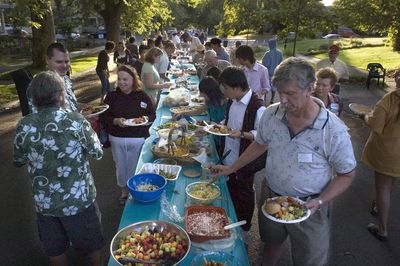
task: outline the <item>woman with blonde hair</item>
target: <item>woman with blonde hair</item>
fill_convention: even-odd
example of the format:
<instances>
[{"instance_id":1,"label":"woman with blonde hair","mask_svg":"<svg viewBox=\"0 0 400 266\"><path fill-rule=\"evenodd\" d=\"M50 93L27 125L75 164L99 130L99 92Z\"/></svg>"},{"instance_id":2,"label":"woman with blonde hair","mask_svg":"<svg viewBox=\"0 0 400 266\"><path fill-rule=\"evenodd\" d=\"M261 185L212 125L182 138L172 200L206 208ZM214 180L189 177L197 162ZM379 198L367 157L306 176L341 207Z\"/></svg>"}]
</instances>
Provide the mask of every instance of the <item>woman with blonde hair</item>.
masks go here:
<instances>
[{"instance_id":1,"label":"woman with blonde hair","mask_svg":"<svg viewBox=\"0 0 400 266\"><path fill-rule=\"evenodd\" d=\"M149 125L136 126L132 127L127 119L142 118L147 117L149 121L155 120L155 110L151 98L141 90L141 83L135 69L131 66L123 65L118 68L117 72L118 78L117 82L118 86L116 91L108 93L104 102L110 106L108 110L103 114L102 119L106 126L109 136L112 153L116 166L117 185L121 188L121 194L119 200L122 206L128 197L127 180L135 174L136 167L143 143L149 135Z\"/></svg>"},{"instance_id":2,"label":"woman with blonde hair","mask_svg":"<svg viewBox=\"0 0 400 266\"><path fill-rule=\"evenodd\" d=\"M362 162L374 170L375 179L376 201L378 224L371 223L366 227L370 233L380 241L387 241L387 226L389 215L391 191L395 186L395 182L400 176L400 165L399 161L400 155L400 70L395 73L396 89L386 94L375 106L372 112L362 117L371 130L371 132L364 149L362 156Z\"/></svg>"},{"instance_id":3,"label":"woman with blonde hair","mask_svg":"<svg viewBox=\"0 0 400 266\"><path fill-rule=\"evenodd\" d=\"M155 67L155 64L159 63L161 57L163 53L161 49L154 47L149 50L145 55L144 61L145 61L142 67L141 75L141 79L143 83L143 89L150 97L153 101L154 106L157 101L158 91L164 88L168 88L173 84L161 82L160 76L158 72Z\"/></svg>"},{"instance_id":4,"label":"woman with blonde hair","mask_svg":"<svg viewBox=\"0 0 400 266\"><path fill-rule=\"evenodd\" d=\"M338 116L340 116L343 108L343 104L340 98L337 94L332 93L333 88L334 89L338 79L336 72L333 68L327 67L321 69L316 72L316 76L317 78L312 96L319 98L323 102L325 107L332 112Z\"/></svg>"}]
</instances>

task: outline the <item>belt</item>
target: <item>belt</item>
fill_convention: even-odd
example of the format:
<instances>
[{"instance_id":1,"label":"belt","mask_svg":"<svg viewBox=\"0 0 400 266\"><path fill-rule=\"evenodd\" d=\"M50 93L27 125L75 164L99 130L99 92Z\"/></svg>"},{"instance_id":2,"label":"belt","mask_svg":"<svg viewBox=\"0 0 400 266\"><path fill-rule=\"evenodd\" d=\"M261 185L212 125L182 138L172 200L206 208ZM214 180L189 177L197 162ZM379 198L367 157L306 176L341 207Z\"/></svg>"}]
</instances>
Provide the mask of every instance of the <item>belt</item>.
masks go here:
<instances>
[{"instance_id":1,"label":"belt","mask_svg":"<svg viewBox=\"0 0 400 266\"><path fill-rule=\"evenodd\" d=\"M294 198L298 198L303 201L307 201L309 198L314 199L314 198L318 198L320 194L314 194L312 195L311 195L303 197L296 197ZM274 195L279 197L283 195L281 195L275 192L271 189L269 188L270 190Z\"/></svg>"}]
</instances>

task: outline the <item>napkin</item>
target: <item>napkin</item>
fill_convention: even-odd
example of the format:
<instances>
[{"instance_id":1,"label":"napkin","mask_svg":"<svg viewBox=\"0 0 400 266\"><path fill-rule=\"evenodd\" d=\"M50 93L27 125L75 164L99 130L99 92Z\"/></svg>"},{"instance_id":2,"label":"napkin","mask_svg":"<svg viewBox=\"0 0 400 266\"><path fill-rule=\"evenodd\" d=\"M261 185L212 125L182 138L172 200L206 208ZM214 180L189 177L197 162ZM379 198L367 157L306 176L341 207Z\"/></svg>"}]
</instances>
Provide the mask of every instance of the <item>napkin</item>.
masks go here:
<instances>
[{"instance_id":1,"label":"napkin","mask_svg":"<svg viewBox=\"0 0 400 266\"><path fill-rule=\"evenodd\" d=\"M158 144L158 146L159 148L167 145L168 143L168 139L160 138Z\"/></svg>"},{"instance_id":2,"label":"napkin","mask_svg":"<svg viewBox=\"0 0 400 266\"><path fill-rule=\"evenodd\" d=\"M200 153L199 155L192 157L192 158L201 164L205 163L209 160L208 159L207 155L206 150L205 148L201 148Z\"/></svg>"}]
</instances>

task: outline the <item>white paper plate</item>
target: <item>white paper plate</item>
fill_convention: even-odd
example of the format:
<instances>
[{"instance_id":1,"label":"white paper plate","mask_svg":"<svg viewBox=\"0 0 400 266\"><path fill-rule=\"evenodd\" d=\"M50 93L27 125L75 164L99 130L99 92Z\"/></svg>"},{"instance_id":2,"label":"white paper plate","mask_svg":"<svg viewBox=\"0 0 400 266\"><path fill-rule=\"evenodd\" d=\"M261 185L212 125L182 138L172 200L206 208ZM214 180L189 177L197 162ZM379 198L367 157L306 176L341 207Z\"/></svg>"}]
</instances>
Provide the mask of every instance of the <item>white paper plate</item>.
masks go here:
<instances>
[{"instance_id":1,"label":"white paper plate","mask_svg":"<svg viewBox=\"0 0 400 266\"><path fill-rule=\"evenodd\" d=\"M372 109L371 107L361 104L354 103L350 103L349 106L350 110L354 113L358 115L366 114L370 112Z\"/></svg>"},{"instance_id":2,"label":"white paper plate","mask_svg":"<svg viewBox=\"0 0 400 266\"><path fill-rule=\"evenodd\" d=\"M279 223L283 223L287 224L298 223L308 219L311 214L311 212L308 208L305 215L305 216L302 217L298 219L288 221L286 220L279 219L268 213L265 209L265 205L267 201L271 200L275 200L280 197L275 197L266 200L262 207L262 211L265 216L271 220ZM305 202L297 198L291 197L299 203L302 204L306 203Z\"/></svg>"},{"instance_id":3,"label":"white paper plate","mask_svg":"<svg viewBox=\"0 0 400 266\"><path fill-rule=\"evenodd\" d=\"M83 113L85 109L84 107L81 111L80 110L81 114L82 114L87 118L91 118L99 115L104 112L108 109L109 109L109 105L105 104L103 105L89 105L94 108L99 108L100 110L100 111L93 113L89 114L85 114Z\"/></svg>"},{"instance_id":4,"label":"white paper plate","mask_svg":"<svg viewBox=\"0 0 400 266\"><path fill-rule=\"evenodd\" d=\"M147 124L148 123L148 119L146 117L144 121L144 122L136 124L135 122L134 124L134 119L126 119L124 122L125 125L130 126L142 126Z\"/></svg>"},{"instance_id":5,"label":"white paper plate","mask_svg":"<svg viewBox=\"0 0 400 266\"><path fill-rule=\"evenodd\" d=\"M229 136L230 133L219 133L211 131L210 129L213 128L214 125L209 125L204 127L203 126L203 130L207 132L208 133L219 136Z\"/></svg>"}]
</instances>

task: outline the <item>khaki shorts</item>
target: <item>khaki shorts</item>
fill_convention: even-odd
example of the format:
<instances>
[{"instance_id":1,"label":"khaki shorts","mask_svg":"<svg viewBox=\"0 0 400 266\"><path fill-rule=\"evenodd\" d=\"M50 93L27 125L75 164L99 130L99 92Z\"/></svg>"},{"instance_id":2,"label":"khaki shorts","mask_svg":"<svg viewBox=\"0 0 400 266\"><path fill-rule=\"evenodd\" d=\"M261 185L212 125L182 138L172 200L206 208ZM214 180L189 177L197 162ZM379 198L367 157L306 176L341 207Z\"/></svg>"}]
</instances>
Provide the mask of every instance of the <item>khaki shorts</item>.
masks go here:
<instances>
[{"instance_id":1,"label":"khaki shorts","mask_svg":"<svg viewBox=\"0 0 400 266\"><path fill-rule=\"evenodd\" d=\"M267 246L275 246L283 244L288 236L291 242L292 256L294 265L326 265L328 260L330 237L330 219L329 215L330 209L329 205L326 205L312 215L306 220L300 223L292 224L284 224L275 222L265 217L262 212L261 208L266 198L277 196L267 187L265 179L262 185L261 197L258 205L259 209L258 213L259 231L261 239L265 244Z\"/></svg>"}]
</instances>

